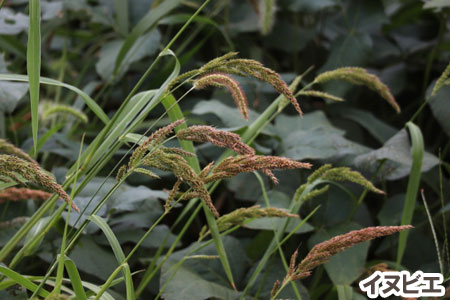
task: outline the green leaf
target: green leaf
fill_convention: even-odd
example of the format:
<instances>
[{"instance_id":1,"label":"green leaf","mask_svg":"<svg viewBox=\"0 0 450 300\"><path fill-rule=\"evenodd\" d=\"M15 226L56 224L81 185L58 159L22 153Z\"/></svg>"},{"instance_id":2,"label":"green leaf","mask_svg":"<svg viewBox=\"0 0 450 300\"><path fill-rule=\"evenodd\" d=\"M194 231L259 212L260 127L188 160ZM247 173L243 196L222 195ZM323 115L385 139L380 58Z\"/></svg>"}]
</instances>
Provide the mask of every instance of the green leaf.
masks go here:
<instances>
[{"instance_id":1,"label":"green leaf","mask_svg":"<svg viewBox=\"0 0 450 300\"><path fill-rule=\"evenodd\" d=\"M29 86L32 120L32 131L35 153L37 149L38 133L38 112L39 98L40 80L41 58L41 43L40 20L40 0L29 0L29 29L27 49L27 72L29 80Z\"/></svg>"},{"instance_id":2,"label":"green leaf","mask_svg":"<svg viewBox=\"0 0 450 300\"><path fill-rule=\"evenodd\" d=\"M429 0L425 2L423 8L426 9L441 9L446 7L450 7L450 2L447 0Z\"/></svg>"},{"instance_id":3,"label":"green leaf","mask_svg":"<svg viewBox=\"0 0 450 300\"><path fill-rule=\"evenodd\" d=\"M131 64L155 53L158 49L161 39L161 35L158 30L155 29L139 37L136 41L123 60L119 72L114 75L114 63L119 52L124 43L124 40L115 40L105 43L100 50L100 58L96 65L96 72L106 81L112 78L116 81L120 79L130 66Z\"/></svg>"},{"instance_id":4,"label":"green leaf","mask_svg":"<svg viewBox=\"0 0 450 300\"><path fill-rule=\"evenodd\" d=\"M114 7L116 15L116 20L119 31L123 36L127 36L129 27L128 12L128 7L129 5L128 0L114 0Z\"/></svg>"},{"instance_id":5,"label":"green leaf","mask_svg":"<svg viewBox=\"0 0 450 300\"><path fill-rule=\"evenodd\" d=\"M380 160L387 160L378 174L383 177L389 180L395 180L409 175L414 161L411 157L411 148L407 133L405 129L402 129L385 143L381 148L359 156L355 158L354 163L359 169L374 172L377 168ZM438 164L439 160L432 154L425 152L423 159L423 163L421 168L421 172L426 172Z\"/></svg>"},{"instance_id":6,"label":"green leaf","mask_svg":"<svg viewBox=\"0 0 450 300\"><path fill-rule=\"evenodd\" d=\"M351 286L347 285L337 285L338 299L341 300L353 300L353 290Z\"/></svg>"},{"instance_id":7,"label":"green leaf","mask_svg":"<svg viewBox=\"0 0 450 300\"><path fill-rule=\"evenodd\" d=\"M125 256L119 242L118 241L113 232L107 223L101 218L95 215L93 215L88 218L97 225L101 229L108 240L111 247L116 257L118 264L121 265L125 263ZM132 300L135 299L133 282L128 264L123 267L123 274L125 279L126 289L126 295L128 300Z\"/></svg>"},{"instance_id":8,"label":"green leaf","mask_svg":"<svg viewBox=\"0 0 450 300\"><path fill-rule=\"evenodd\" d=\"M65 256L64 261L65 267L69 276L74 292L78 300L87 300L87 297L83 287L83 284L75 264L70 258L66 257Z\"/></svg>"},{"instance_id":9,"label":"green leaf","mask_svg":"<svg viewBox=\"0 0 450 300\"><path fill-rule=\"evenodd\" d=\"M422 133L419 127L409 121L406 125L410 133L412 142L412 158L413 162L411 168L405 199L405 204L402 216L401 225L410 225L413 217L421 176L422 163L424 156L424 145ZM404 252L406 248L407 240L409 231L408 230L400 232L398 249L397 254L397 264L401 264Z\"/></svg>"},{"instance_id":10,"label":"green leaf","mask_svg":"<svg viewBox=\"0 0 450 300\"><path fill-rule=\"evenodd\" d=\"M11 8L5 7L0 10L0 35L17 35L28 28L29 24L29 17L20 12L14 12Z\"/></svg>"},{"instance_id":11,"label":"green leaf","mask_svg":"<svg viewBox=\"0 0 450 300\"><path fill-rule=\"evenodd\" d=\"M61 82L60 81L44 77L40 77L40 83L45 84L56 86L60 86L68 89L73 91L79 95L90 109L96 114L98 118L106 124L110 120L101 108L91 97L81 90L76 87L72 85ZM14 81L27 82L30 80L26 76L22 75L12 74L0 74L0 81Z\"/></svg>"},{"instance_id":12,"label":"green leaf","mask_svg":"<svg viewBox=\"0 0 450 300\"><path fill-rule=\"evenodd\" d=\"M37 289L37 285L36 285L30 280L26 278L20 274L10 269L4 265L0 263L0 273L16 282L18 284L33 292ZM40 289L39 293L38 291L39 296L46 298L49 294L46 290Z\"/></svg>"},{"instance_id":13,"label":"green leaf","mask_svg":"<svg viewBox=\"0 0 450 300\"><path fill-rule=\"evenodd\" d=\"M114 70L114 74L118 73L123 61L127 55L133 47L137 40L147 31L153 28L156 24L158 20L175 8L180 4L181 0L166 0L157 7L149 11L149 13L142 18L139 22L132 30L122 45L115 61Z\"/></svg>"},{"instance_id":14,"label":"green leaf","mask_svg":"<svg viewBox=\"0 0 450 300\"><path fill-rule=\"evenodd\" d=\"M169 279L170 281L163 293L161 297L168 300L173 299L206 299L211 297L222 299L237 299L239 293L226 286L226 276L219 260L209 260L189 259L185 261L181 267L173 275L174 268L171 267L177 262L184 258L191 250L205 244L205 241L200 244L196 243L191 246L179 251L173 253L163 266L161 270L160 286L163 286ZM237 282L243 281L245 277L246 265L247 258L244 250L239 240L228 236L223 238L223 243L227 253L233 253L229 261L233 271L233 276ZM217 247L212 243L201 250L189 255L218 255Z\"/></svg>"},{"instance_id":15,"label":"green leaf","mask_svg":"<svg viewBox=\"0 0 450 300\"><path fill-rule=\"evenodd\" d=\"M380 142L384 143L390 138L395 135L397 130L393 127L382 121L376 117L371 113L367 111L362 110L349 107L346 107L343 109L336 108L336 111L339 116L349 119L359 124L365 129L375 138Z\"/></svg>"},{"instance_id":16,"label":"green leaf","mask_svg":"<svg viewBox=\"0 0 450 300\"><path fill-rule=\"evenodd\" d=\"M357 155L367 153L370 149L364 146L348 140L344 136L345 132L335 127L329 122L324 113L320 111L316 111L308 114L304 114L303 118L282 116L277 117L275 128L279 137L282 137L282 148L281 155L297 160L312 159L326 159L334 157L341 157L345 155Z\"/></svg>"}]
</instances>

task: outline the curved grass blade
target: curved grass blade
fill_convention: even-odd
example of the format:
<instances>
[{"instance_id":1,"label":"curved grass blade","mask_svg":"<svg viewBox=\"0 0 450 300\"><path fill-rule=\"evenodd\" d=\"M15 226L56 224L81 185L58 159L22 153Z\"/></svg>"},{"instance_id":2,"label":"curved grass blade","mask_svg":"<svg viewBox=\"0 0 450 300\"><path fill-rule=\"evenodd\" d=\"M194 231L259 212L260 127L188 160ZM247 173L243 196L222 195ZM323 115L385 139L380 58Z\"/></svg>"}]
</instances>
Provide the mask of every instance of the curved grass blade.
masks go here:
<instances>
[{"instance_id":1,"label":"curved grass blade","mask_svg":"<svg viewBox=\"0 0 450 300\"><path fill-rule=\"evenodd\" d=\"M118 262L122 267L123 274L125 279L127 299L131 300L135 299L134 292L134 288L130 270L128 264L123 264L125 260L125 256L119 242L111 229L107 223L100 217L96 215L88 217L93 222L102 230L110 245Z\"/></svg>"},{"instance_id":2,"label":"curved grass blade","mask_svg":"<svg viewBox=\"0 0 450 300\"><path fill-rule=\"evenodd\" d=\"M420 182L422 163L424 152L424 146L423 137L420 128L410 121L406 125L410 133L412 144L412 160L413 160L406 193L402 217L400 225L407 225L411 224L414 212ZM401 264L405 249L406 249L407 240L409 231L403 231L399 233L399 243L397 251L397 256L396 263Z\"/></svg>"},{"instance_id":3,"label":"curved grass blade","mask_svg":"<svg viewBox=\"0 0 450 300\"><path fill-rule=\"evenodd\" d=\"M60 81L49 78L44 77L40 77L40 83L45 84L56 86L60 86L71 90L79 95L90 109L95 113L100 120L105 124L109 122L109 118L107 116L98 104L91 97L81 90L74 86ZM0 74L0 81L2 80L7 81L11 81L28 82L29 80L27 76L15 74Z\"/></svg>"},{"instance_id":4,"label":"curved grass blade","mask_svg":"<svg viewBox=\"0 0 450 300\"><path fill-rule=\"evenodd\" d=\"M32 132L35 152L36 154L38 135L38 114L40 79L41 57L41 43L40 20L40 0L29 0L29 29L27 49L27 73L29 80L29 89L31 106L32 122Z\"/></svg>"},{"instance_id":5,"label":"curved grass blade","mask_svg":"<svg viewBox=\"0 0 450 300\"><path fill-rule=\"evenodd\" d=\"M7 277L14 281L21 286L22 286L27 289L34 292L37 288L37 285L30 281L30 280L18 273L1 264L0 267L0 273L1 273ZM49 296L49 292L43 289L41 289L38 294L40 296L45 298Z\"/></svg>"},{"instance_id":6,"label":"curved grass blade","mask_svg":"<svg viewBox=\"0 0 450 300\"><path fill-rule=\"evenodd\" d=\"M76 295L76 299L81 300L87 300L87 297L79 274L76 266L74 262L69 258L65 256L64 259L64 264L75 294Z\"/></svg>"}]
</instances>

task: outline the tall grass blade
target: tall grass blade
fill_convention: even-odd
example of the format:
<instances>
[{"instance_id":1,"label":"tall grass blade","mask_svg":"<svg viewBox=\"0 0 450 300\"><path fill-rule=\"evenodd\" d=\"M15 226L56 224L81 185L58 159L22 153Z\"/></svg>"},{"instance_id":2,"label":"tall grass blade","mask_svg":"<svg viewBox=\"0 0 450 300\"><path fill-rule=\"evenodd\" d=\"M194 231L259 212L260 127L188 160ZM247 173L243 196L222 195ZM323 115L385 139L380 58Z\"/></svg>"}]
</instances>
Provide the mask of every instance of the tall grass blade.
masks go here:
<instances>
[{"instance_id":1,"label":"tall grass blade","mask_svg":"<svg viewBox=\"0 0 450 300\"><path fill-rule=\"evenodd\" d=\"M40 20L40 0L29 0L29 27L27 51L27 73L29 80L29 89L31 106L32 120L32 132L35 150L37 149L38 131L38 114L40 79L41 55L41 43Z\"/></svg>"},{"instance_id":2,"label":"tall grass blade","mask_svg":"<svg viewBox=\"0 0 450 300\"><path fill-rule=\"evenodd\" d=\"M100 217L96 215L88 217L93 222L102 230L110 245L120 266L125 260L125 256L119 242L111 229L107 223ZM134 292L134 288L130 270L128 264L125 264L122 268L125 280L126 288L126 295L127 295L126 299L131 300L135 299Z\"/></svg>"},{"instance_id":3,"label":"tall grass blade","mask_svg":"<svg viewBox=\"0 0 450 300\"><path fill-rule=\"evenodd\" d=\"M84 288L83 289L83 284L75 264L70 258L66 257L64 257L64 264L75 294L76 295L76 299L81 300L87 300L87 297Z\"/></svg>"},{"instance_id":4,"label":"tall grass blade","mask_svg":"<svg viewBox=\"0 0 450 300\"><path fill-rule=\"evenodd\" d=\"M404 206L400 225L407 225L411 224L414 212L420 182L422 163L424 152L424 146L423 137L420 128L410 121L406 125L410 133L412 144L412 160L413 160L406 193ZM403 231L399 233L399 244L398 246L396 263L401 264L407 242L409 231Z\"/></svg>"}]
</instances>

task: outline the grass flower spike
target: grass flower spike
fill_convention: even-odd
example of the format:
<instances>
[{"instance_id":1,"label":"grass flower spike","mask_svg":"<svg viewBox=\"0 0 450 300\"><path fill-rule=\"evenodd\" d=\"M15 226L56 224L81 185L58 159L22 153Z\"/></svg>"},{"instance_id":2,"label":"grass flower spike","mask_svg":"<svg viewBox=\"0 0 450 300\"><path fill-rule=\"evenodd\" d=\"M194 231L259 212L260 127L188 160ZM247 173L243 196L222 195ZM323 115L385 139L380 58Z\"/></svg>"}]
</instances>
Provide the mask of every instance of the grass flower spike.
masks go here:
<instances>
[{"instance_id":1,"label":"grass flower spike","mask_svg":"<svg viewBox=\"0 0 450 300\"><path fill-rule=\"evenodd\" d=\"M249 154L255 154L254 149L242 142L241 137L237 134L221 130L216 129L210 126L192 126L188 128L180 130L177 134L177 138L198 142L209 142L217 146L231 149L237 153L242 155Z\"/></svg>"},{"instance_id":2,"label":"grass flower spike","mask_svg":"<svg viewBox=\"0 0 450 300\"><path fill-rule=\"evenodd\" d=\"M272 300L285 285L291 281L301 279L309 276L314 268L325 263L333 256L357 244L380 237L393 234L405 230L413 228L409 225L403 226L387 226L369 227L364 229L351 231L345 234L336 236L331 239L318 244L314 246L303 260L297 266L296 262L298 251L295 251L291 258L289 269L287 274L281 283L275 283L272 292Z\"/></svg>"},{"instance_id":3,"label":"grass flower spike","mask_svg":"<svg viewBox=\"0 0 450 300\"><path fill-rule=\"evenodd\" d=\"M383 83L380 80L377 76L368 73L365 69L358 67L344 67L334 70L325 72L319 75L315 78L313 83L324 83L333 80L342 80L357 85L363 85L376 92L390 104L399 114L401 110L400 107L391 93L388 87Z\"/></svg>"},{"instance_id":4,"label":"grass flower spike","mask_svg":"<svg viewBox=\"0 0 450 300\"><path fill-rule=\"evenodd\" d=\"M225 87L229 90L236 104L244 118L248 120L249 115L248 108L248 104L245 93L243 91L238 81L237 81L229 75L224 73L209 73L198 78L194 83L194 89L202 89L208 86Z\"/></svg>"},{"instance_id":5,"label":"grass flower spike","mask_svg":"<svg viewBox=\"0 0 450 300\"><path fill-rule=\"evenodd\" d=\"M294 161L287 158L272 156L248 155L241 155L243 156L232 157L228 157L218 164L212 171L210 176L206 178L206 182L214 181L219 179L232 177L244 172L252 172L258 170L283 169L294 169L303 168L310 169L312 164Z\"/></svg>"},{"instance_id":6,"label":"grass flower spike","mask_svg":"<svg viewBox=\"0 0 450 300\"><path fill-rule=\"evenodd\" d=\"M26 153L24 151L5 140L4 139L0 139L0 153L12 155L16 156L32 163L38 165L38 163Z\"/></svg>"},{"instance_id":7,"label":"grass flower spike","mask_svg":"<svg viewBox=\"0 0 450 300\"><path fill-rule=\"evenodd\" d=\"M44 201L50 198L51 194L47 192L44 191L25 188L18 188L13 187L0 191L0 203L4 203L6 201L15 201L31 199L36 200L44 200Z\"/></svg>"},{"instance_id":8,"label":"grass flower spike","mask_svg":"<svg viewBox=\"0 0 450 300\"><path fill-rule=\"evenodd\" d=\"M17 182L22 182L21 177L27 180L38 184L52 192L57 194L64 200L68 203L70 203L70 197L58 183L49 175L42 170L37 164L31 163L27 161L17 157L9 155L0 155L0 176L2 176L2 180L10 181L9 178ZM77 206L72 202L72 208L78 212L80 211Z\"/></svg>"},{"instance_id":9,"label":"grass flower spike","mask_svg":"<svg viewBox=\"0 0 450 300\"><path fill-rule=\"evenodd\" d=\"M285 217L298 218L300 217L296 214L289 213L289 212L279 208L271 207L262 208L258 205L249 207L241 208L235 210L228 214L226 214L217 219L217 225L220 232L222 232L232 227L232 226L244 224L248 220L261 218L266 217L278 217L282 218ZM200 235L200 240L209 233L207 230L206 226L202 228Z\"/></svg>"}]
</instances>

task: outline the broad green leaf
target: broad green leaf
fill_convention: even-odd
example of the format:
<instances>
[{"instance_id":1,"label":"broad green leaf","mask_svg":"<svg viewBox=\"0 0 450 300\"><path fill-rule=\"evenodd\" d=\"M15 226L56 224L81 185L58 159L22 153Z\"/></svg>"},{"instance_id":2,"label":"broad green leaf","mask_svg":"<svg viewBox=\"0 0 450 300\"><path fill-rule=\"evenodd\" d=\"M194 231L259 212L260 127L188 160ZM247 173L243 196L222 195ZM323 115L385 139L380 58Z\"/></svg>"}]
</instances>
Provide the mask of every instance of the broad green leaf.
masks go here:
<instances>
[{"instance_id":1,"label":"broad green leaf","mask_svg":"<svg viewBox=\"0 0 450 300\"><path fill-rule=\"evenodd\" d=\"M312 159L327 159L341 157L348 155L357 155L367 153L370 149L364 146L346 139L344 136L344 131L333 126L322 112L318 111L313 113L304 114L303 118L282 116L278 117L276 121L275 128L278 136L282 137L282 148L281 155L297 160Z\"/></svg>"},{"instance_id":2,"label":"broad green leaf","mask_svg":"<svg viewBox=\"0 0 450 300\"><path fill-rule=\"evenodd\" d=\"M411 148L407 133L405 129L402 129L385 143L381 148L361 155L355 158L354 163L359 169L366 171L374 172L378 166L381 160L387 160L378 174L379 175L389 180L395 180L406 176L410 174L411 168L413 161L411 157ZM425 172L437 165L439 161L435 156L427 152L425 152L423 159L421 172Z\"/></svg>"},{"instance_id":3,"label":"broad green leaf","mask_svg":"<svg viewBox=\"0 0 450 300\"><path fill-rule=\"evenodd\" d=\"M32 120L32 133L35 153L37 149L38 135L38 110L39 100L41 61L41 42L40 19L41 12L40 7L40 0L29 0L29 26L27 50L27 73L29 81L29 86Z\"/></svg>"},{"instance_id":4,"label":"broad green leaf","mask_svg":"<svg viewBox=\"0 0 450 300\"><path fill-rule=\"evenodd\" d=\"M384 143L396 133L396 129L380 120L371 113L367 111L362 110L348 107L341 109L337 109L337 113L341 116L349 119L359 124L381 143Z\"/></svg>"},{"instance_id":5,"label":"broad green leaf","mask_svg":"<svg viewBox=\"0 0 450 300\"><path fill-rule=\"evenodd\" d=\"M139 38L147 31L153 28L156 24L158 20L175 8L180 4L181 0L166 0L157 7L149 11L139 22L132 30L125 40L118 53L115 62L113 72L117 75L124 60Z\"/></svg>"},{"instance_id":6,"label":"broad green leaf","mask_svg":"<svg viewBox=\"0 0 450 300\"><path fill-rule=\"evenodd\" d=\"M131 64L155 53L158 49L160 43L161 35L157 29L143 35L138 38L132 48L128 52L121 65L119 74L114 74L114 62L125 40L113 40L103 45L100 51L100 58L96 65L96 71L105 81L114 78L117 82L128 69Z\"/></svg>"},{"instance_id":7,"label":"broad green leaf","mask_svg":"<svg viewBox=\"0 0 450 300\"><path fill-rule=\"evenodd\" d=\"M161 271L160 286L163 286L166 281L171 280L161 297L167 299L205 299L212 297L223 299L236 299L239 294L228 286L226 282L226 276L224 272L219 259L210 259L206 260L200 259L187 259L174 275L172 266L186 255L191 249L199 246L199 244L194 245L173 253L169 259L163 266ZM233 276L236 282L241 282L245 276L247 258L240 242L236 239L232 237L223 237L223 243L227 253L232 253L229 258L230 265L233 271ZM191 255L218 255L215 244L210 244L201 250ZM186 278L191 279L186 282Z\"/></svg>"},{"instance_id":8,"label":"broad green leaf","mask_svg":"<svg viewBox=\"0 0 450 300\"><path fill-rule=\"evenodd\" d=\"M447 0L429 0L425 2L423 7L426 9L437 9L439 10L443 8L450 7L450 2Z\"/></svg>"}]
</instances>

